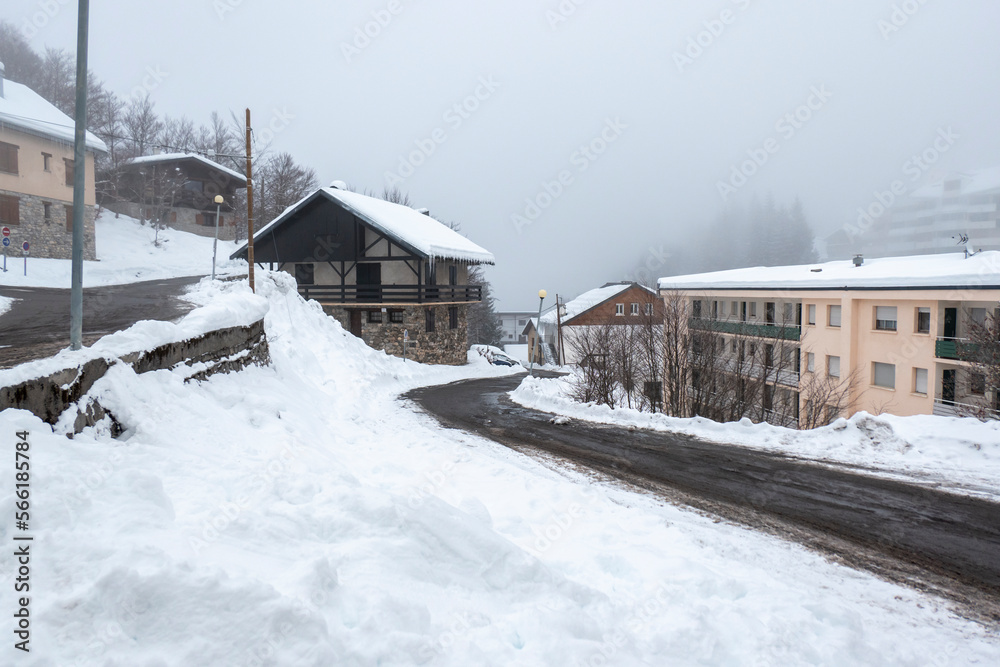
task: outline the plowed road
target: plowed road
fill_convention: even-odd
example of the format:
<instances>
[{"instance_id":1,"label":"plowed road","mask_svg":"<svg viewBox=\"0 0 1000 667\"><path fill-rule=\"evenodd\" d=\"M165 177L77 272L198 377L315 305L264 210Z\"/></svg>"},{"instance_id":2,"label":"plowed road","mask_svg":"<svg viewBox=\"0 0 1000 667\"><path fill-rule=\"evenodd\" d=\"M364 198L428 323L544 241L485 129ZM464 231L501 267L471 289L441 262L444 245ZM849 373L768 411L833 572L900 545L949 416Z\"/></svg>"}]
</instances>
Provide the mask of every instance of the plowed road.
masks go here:
<instances>
[{"instance_id":1,"label":"plowed road","mask_svg":"<svg viewBox=\"0 0 1000 667\"><path fill-rule=\"evenodd\" d=\"M934 591L961 602L976 616L1000 622L1000 505L980 499L953 494L747 448L709 443L685 436L573 422L568 425L550 424L552 415L523 408L511 402L506 394L517 386L523 376L478 380L416 390L407 395L447 426L476 433L550 462L582 466L716 515L794 539L849 564L869 569L889 578Z\"/></svg>"}]
</instances>

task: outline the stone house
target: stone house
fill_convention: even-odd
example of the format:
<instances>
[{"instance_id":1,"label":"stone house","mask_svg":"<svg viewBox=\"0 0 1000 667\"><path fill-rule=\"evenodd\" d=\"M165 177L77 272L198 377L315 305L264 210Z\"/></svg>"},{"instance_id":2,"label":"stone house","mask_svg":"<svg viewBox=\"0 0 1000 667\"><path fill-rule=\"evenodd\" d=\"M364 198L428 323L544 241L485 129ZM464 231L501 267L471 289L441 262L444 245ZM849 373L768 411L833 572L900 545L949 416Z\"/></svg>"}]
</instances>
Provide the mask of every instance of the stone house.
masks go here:
<instances>
[{"instance_id":1,"label":"stone house","mask_svg":"<svg viewBox=\"0 0 1000 667\"><path fill-rule=\"evenodd\" d=\"M215 197L222 194L224 201L218 209L220 217L218 231L219 239L232 240L236 238L236 217L233 206L236 190L246 189L246 179L244 175L196 153L171 153L136 157L122 165L119 188L115 199L102 202L108 209L141 220L155 219L172 228L204 236L214 237L217 207Z\"/></svg>"},{"instance_id":2,"label":"stone house","mask_svg":"<svg viewBox=\"0 0 1000 667\"><path fill-rule=\"evenodd\" d=\"M11 245L6 252L20 254L23 242L29 242L31 257L70 259L72 254L73 191L75 171L74 150L75 122L27 86L4 79L4 66L0 63L0 224L11 229ZM96 206L94 171L95 153L107 153L107 146L89 131L86 135L86 177L83 256L85 260L96 260L95 226Z\"/></svg>"},{"instance_id":3,"label":"stone house","mask_svg":"<svg viewBox=\"0 0 1000 667\"><path fill-rule=\"evenodd\" d=\"M405 342L407 358L426 363L459 365L466 363L468 308L481 300L481 287L467 284L469 266L495 263L492 254L426 214L402 205L351 192L336 185L318 190L291 207L255 234L255 263L294 274L303 297L319 301L326 313L339 320L344 327L372 347L396 356L403 356ZM245 244L230 257L246 259L249 252Z\"/></svg>"}]
</instances>

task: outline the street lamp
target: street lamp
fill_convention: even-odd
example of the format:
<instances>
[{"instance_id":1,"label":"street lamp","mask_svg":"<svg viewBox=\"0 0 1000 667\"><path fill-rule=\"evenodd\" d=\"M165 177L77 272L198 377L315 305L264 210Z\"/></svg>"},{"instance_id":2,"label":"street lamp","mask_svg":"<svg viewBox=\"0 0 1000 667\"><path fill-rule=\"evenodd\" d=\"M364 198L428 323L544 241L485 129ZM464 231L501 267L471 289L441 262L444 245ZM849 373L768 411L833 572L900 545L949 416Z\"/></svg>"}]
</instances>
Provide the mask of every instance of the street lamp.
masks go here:
<instances>
[{"instance_id":1,"label":"street lamp","mask_svg":"<svg viewBox=\"0 0 1000 667\"><path fill-rule=\"evenodd\" d=\"M217 206L217 212L215 220L215 235L213 243L213 255L212 276L212 280L215 280L217 245L219 224L221 205L225 201L221 194L215 196L214 200Z\"/></svg>"},{"instance_id":2,"label":"street lamp","mask_svg":"<svg viewBox=\"0 0 1000 667\"><path fill-rule=\"evenodd\" d=\"M546 290L542 289L538 293L540 301L539 305L538 316L536 327L536 345L531 358L529 374L533 376L533 369L535 358L540 350L541 348L541 320L542 306L547 294Z\"/></svg>"}]
</instances>

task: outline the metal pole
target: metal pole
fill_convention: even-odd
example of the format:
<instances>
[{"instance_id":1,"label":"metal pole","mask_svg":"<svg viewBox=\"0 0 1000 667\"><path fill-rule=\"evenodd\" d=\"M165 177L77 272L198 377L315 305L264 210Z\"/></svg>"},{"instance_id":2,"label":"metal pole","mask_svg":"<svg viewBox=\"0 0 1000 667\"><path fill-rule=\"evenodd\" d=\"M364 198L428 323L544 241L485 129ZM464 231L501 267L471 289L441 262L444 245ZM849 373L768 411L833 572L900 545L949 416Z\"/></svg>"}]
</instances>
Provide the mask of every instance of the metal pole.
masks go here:
<instances>
[{"instance_id":1,"label":"metal pole","mask_svg":"<svg viewBox=\"0 0 1000 667\"><path fill-rule=\"evenodd\" d=\"M213 253L212 276L212 280L215 281L216 271L217 243L218 239L219 219L221 207L221 203L217 203L217 213L215 221L215 234L213 242Z\"/></svg>"},{"instance_id":2,"label":"metal pole","mask_svg":"<svg viewBox=\"0 0 1000 667\"><path fill-rule=\"evenodd\" d=\"M88 50L89 0L79 0L78 23L76 93L73 209L70 334L71 349L78 350L82 347L83 293L82 279L84 234L86 179L87 58Z\"/></svg>"},{"instance_id":3,"label":"metal pole","mask_svg":"<svg viewBox=\"0 0 1000 667\"><path fill-rule=\"evenodd\" d=\"M252 167L251 144L251 113L248 107L246 110L246 161L247 183L248 227L248 254L249 272L248 276L250 289L255 292L254 257L254 240L253 207Z\"/></svg>"}]
</instances>

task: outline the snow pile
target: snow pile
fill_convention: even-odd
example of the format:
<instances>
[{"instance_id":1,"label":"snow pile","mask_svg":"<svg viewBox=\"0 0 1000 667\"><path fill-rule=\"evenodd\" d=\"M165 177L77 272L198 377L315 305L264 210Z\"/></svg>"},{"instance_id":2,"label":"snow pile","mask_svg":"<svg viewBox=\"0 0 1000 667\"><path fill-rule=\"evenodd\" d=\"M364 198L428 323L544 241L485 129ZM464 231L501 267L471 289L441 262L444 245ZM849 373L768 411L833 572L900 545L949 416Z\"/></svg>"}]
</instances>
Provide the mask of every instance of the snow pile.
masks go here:
<instances>
[{"instance_id":1,"label":"snow pile","mask_svg":"<svg viewBox=\"0 0 1000 667\"><path fill-rule=\"evenodd\" d=\"M114 213L104 210L96 220L96 246L98 261L85 261L83 271L84 287L124 284L142 281L211 274L213 239L169 228L161 229L158 234L159 246L153 244L156 233L153 228L127 216L115 217ZM24 273L22 260L20 256L7 259L14 264L7 273L0 273L0 285L70 288L71 283L71 261L28 257L27 277ZM234 242L218 241L217 276L247 273L246 261L227 259L237 246Z\"/></svg>"},{"instance_id":2,"label":"snow pile","mask_svg":"<svg viewBox=\"0 0 1000 667\"><path fill-rule=\"evenodd\" d=\"M16 299L0 296L0 315L2 315L9 310Z\"/></svg>"},{"instance_id":3,"label":"snow pile","mask_svg":"<svg viewBox=\"0 0 1000 667\"><path fill-rule=\"evenodd\" d=\"M869 474L905 478L910 482L924 483L956 492L1000 499L1000 422L981 422L977 419L927 416L903 417L858 413L850 419L841 419L828 426L809 431L802 431L766 424L754 424L748 420L725 424L702 418L677 418L624 408L614 409L601 405L579 403L570 398L572 375L555 379L526 378L512 394L513 401L527 407L588 421L691 435L709 441L761 449L821 462L861 467Z\"/></svg>"},{"instance_id":4,"label":"snow pile","mask_svg":"<svg viewBox=\"0 0 1000 667\"><path fill-rule=\"evenodd\" d=\"M571 473L560 473L497 444L440 426L398 401L398 393L414 386L511 371L479 361L463 368L427 367L371 350L298 295L289 276L260 276L259 292L269 303L265 320L274 364L191 384L169 370L138 374L117 366L93 390L129 429L116 441L99 427L67 440L24 411L0 413L0 437L9 461L16 429L31 432L32 654L16 661L36 665L371 665L904 664L997 664L1000 644L978 626L951 616L940 602L826 561L806 550ZM4 610L12 609L13 548L0 552ZM10 478L0 489L5 541L10 544L15 498ZM243 297L240 284L200 287L203 302ZM15 661L9 642L3 662Z\"/></svg>"}]
</instances>

